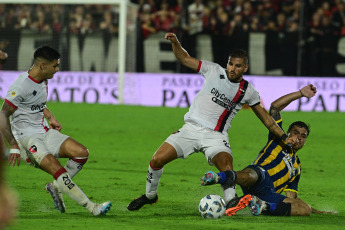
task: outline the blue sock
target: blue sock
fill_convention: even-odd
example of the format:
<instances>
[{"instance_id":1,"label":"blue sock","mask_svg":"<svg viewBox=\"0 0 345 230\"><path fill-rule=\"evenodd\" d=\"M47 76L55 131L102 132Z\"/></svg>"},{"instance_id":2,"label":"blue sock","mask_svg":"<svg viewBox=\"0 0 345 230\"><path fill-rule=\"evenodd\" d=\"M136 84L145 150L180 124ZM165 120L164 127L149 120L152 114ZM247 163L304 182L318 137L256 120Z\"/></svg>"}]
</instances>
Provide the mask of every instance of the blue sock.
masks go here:
<instances>
[{"instance_id":1,"label":"blue sock","mask_svg":"<svg viewBox=\"0 0 345 230\"><path fill-rule=\"evenodd\" d=\"M291 204L289 203L279 202L281 203L267 203L267 210L264 210L262 213L264 214L276 216L290 216L291 214Z\"/></svg>"},{"instance_id":2,"label":"blue sock","mask_svg":"<svg viewBox=\"0 0 345 230\"><path fill-rule=\"evenodd\" d=\"M269 203L268 209L271 211L275 211L277 207L277 204L275 203Z\"/></svg>"},{"instance_id":3,"label":"blue sock","mask_svg":"<svg viewBox=\"0 0 345 230\"><path fill-rule=\"evenodd\" d=\"M216 173L220 176L220 179L218 183L223 184L224 184L226 180L226 176L225 172L218 172L220 173Z\"/></svg>"}]
</instances>

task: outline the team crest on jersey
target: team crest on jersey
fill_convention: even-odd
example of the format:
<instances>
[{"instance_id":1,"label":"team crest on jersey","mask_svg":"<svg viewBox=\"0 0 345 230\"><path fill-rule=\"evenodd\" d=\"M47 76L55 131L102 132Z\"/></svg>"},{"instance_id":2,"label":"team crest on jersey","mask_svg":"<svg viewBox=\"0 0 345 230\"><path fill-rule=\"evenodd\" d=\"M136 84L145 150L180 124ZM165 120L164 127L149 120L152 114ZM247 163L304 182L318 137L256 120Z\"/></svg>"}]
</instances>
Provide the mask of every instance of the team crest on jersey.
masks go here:
<instances>
[{"instance_id":1,"label":"team crest on jersey","mask_svg":"<svg viewBox=\"0 0 345 230\"><path fill-rule=\"evenodd\" d=\"M32 94L33 94L35 97L37 93L38 92L34 90Z\"/></svg>"},{"instance_id":2,"label":"team crest on jersey","mask_svg":"<svg viewBox=\"0 0 345 230\"><path fill-rule=\"evenodd\" d=\"M14 91L12 91L11 94L12 97L15 97L16 96L16 92Z\"/></svg>"},{"instance_id":3,"label":"team crest on jersey","mask_svg":"<svg viewBox=\"0 0 345 230\"><path fill-rule=\"evenodd\" d=\"M30 147L29 150L31 153L36 153L37 151L37 147L34 145Z\"/></svg>"}]
</instances>

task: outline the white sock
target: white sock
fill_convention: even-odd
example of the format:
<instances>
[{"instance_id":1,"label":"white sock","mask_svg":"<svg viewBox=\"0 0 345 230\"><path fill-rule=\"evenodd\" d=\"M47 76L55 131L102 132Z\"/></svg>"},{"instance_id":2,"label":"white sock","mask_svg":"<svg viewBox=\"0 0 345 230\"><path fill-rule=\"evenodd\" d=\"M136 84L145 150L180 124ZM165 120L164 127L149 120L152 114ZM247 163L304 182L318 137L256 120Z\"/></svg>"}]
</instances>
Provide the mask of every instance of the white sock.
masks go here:
<instances>
[{"instance_id":1,"label":"white sock","mask_svg":"<svg viewBox=\"0 0 345 230\"><path fill-rule=\"evenodd\" d=\"M56 179L56 183L63 193L64 193L79 204L87 209L91 212L94 208L95 204L88 199L88 198L78 186L73 182L68 173L67 173L63 167L62 169L64 170L59 170L60 174ZM61 173L61 171L65 171L65 172Z\"/></svg>"},{"instance_id":2,"label":"white sock","mask_svg":"<svg viewBox=\"0 0 345 230\"><path fill-rule=\"evenodd\" d=\"M229 187L222 186L223 192L223 196L225 197L223 197L226 204L232 199L235 198L236 194L236 185Z\"/></svg>"},{"instance_id":3,"label":"white sock","mask_svg":"<svg viewBox=\"0 0 345 230\"><path fill-rule=\"evenodd\" d=\"M148 199L153 199L157 194L158 187L159 183L159 181L163 172L163 168L159 169L153 169L150 163L147 176L146 192L145 196L146 195Z\"/></svg>"},{"instance_id":4,"label":"white sock","mask_svg":"<svg viewBox=\"0 0 345 230\"><path fill-rule=\"evenodd\" d=\"M82 169L84 164L85 164L88 159L88 157L76 157L68 160L64 168L66 169L71 178L72 178Z\"/></svg>"}]
</instances>

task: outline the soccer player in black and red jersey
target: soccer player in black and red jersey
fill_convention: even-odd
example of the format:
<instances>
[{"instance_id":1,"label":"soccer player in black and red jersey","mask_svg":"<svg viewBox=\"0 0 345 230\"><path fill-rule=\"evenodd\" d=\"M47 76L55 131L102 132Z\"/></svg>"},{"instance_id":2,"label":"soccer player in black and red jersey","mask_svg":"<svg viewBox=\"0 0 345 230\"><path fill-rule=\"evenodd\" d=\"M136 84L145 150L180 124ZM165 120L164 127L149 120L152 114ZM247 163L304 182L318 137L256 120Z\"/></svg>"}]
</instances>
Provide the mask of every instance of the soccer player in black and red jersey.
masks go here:
<instances>
[{"instance_id":1,"label":"soccer player in black and red jersey","mask_svg":"<svg viewBox=\"0 0 345 230\"><path fill-rule=\"evenodd\" d=\"M255 114L265 126L269 130L277 136L284 142L287 136L262 106L260 103L260 96L252 84L244 79L243 74L249 69L247 52L243 50L239 49L232 51L229 57L226 68L221 67L219 64L191 57L186 50L182 47L175 34L166 32L165 39L171 42L173 52L179 62L183 65L201 74L205 79L202 89L197 94L184 118L185 123L183 127L169 136L157 150L151 160L149 166L146 183L146 192L141 196L133 200L128 206L128 210L132 211L139 210L143 205L156 203L158 199L157 191L160 179L162 176L164 166L179 158L184 159L194 153L202 152L210 165L214 165L219 171L233 170L233 159L228 136L228 130L230 129L232 120L244 104L249 105ZM235 187L224 183L221 186L227 207L231 207L236 194Z\"/></svg>"}]
</instances>

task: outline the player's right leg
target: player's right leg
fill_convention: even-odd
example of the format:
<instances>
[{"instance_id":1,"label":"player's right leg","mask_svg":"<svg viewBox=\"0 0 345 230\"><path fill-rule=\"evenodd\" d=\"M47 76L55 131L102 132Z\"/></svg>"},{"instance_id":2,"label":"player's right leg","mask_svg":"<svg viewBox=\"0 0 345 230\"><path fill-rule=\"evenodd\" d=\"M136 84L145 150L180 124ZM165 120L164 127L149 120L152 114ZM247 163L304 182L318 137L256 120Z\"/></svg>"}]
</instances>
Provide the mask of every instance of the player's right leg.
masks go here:
<instances>
[{"instance_id":1,"label":"player's right leg","mask_svg":"<svg viewBox=\"0 0 345 230\"><path fill-rule=\"evenodd\" d=\"M148 170L146 186L146 193L139 197L135 199L128 205L127 210L132 211L139 210L143 206L147 204L152 204L158 201L157 189L158 190L159 181L163 173L163 167L168 163L176 159L177 157L177 153L174 147L165 141L156 152L150 162Z\"/></svg>"},{"instance_id":2,"label":"player's right leg","mask_svg":"<svg viewBox=\"0 0 345 230\"><path fill-rule=\"evenodd\" d=\"M47 154L46 156L41 159L40 165L41 169L52 175L56 179L56 183L59 188L63 192L80 205L86 208L91 214L96 216L99 215L105 215L107 211L109 211L112 204L110 201L106 202L102 204L98 204L91 202L87 196L83 192L72 180L65 168L63 168L58 160L51 154Z\"/></svg>"}]
</instances>

